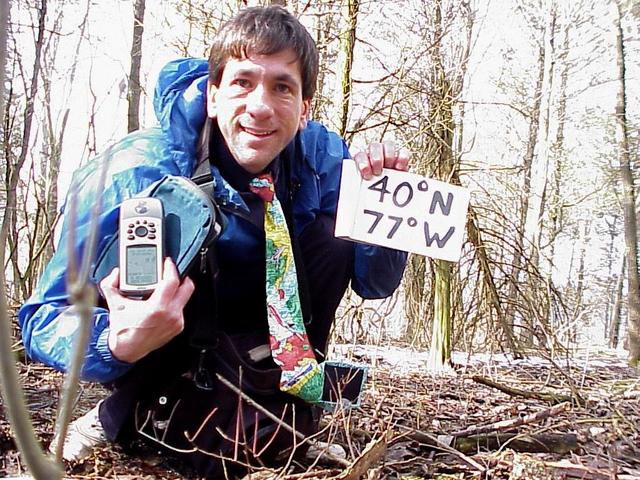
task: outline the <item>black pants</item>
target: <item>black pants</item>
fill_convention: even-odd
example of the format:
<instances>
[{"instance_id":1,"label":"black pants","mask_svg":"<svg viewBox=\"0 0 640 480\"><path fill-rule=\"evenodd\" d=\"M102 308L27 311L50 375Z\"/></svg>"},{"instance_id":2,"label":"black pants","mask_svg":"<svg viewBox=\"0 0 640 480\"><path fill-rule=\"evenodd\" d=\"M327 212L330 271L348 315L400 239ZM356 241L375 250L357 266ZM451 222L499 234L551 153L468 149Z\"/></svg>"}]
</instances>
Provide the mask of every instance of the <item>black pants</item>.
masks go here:
<instances>
[{"instance_id":1,"label":"black pants","mask_svg":"<svg viewBox=\"0 0 640 480\"><path fill-rule=\"evenodd\" d=\"M306 227L298 239L298 245L301 253L306 286L311 312L311 320L307 327L308 335L316 351L324 355L335 313L351 278L353 269L353 243L334 237L334 220L327 216L319 216L313 223ZM134 410L137 403L150 392L155 391L164 383L171 381L193 367L194 350L190 343L188 307L185 311L185 331L166 345L148 355L137 363L127 374L114 382L112 392L101 405L99 415L107 436L112 441L125 441L135 432L134 417ZM206 288L196 283L197 287L194 296L207 297ZM266 331L267 325L262 326Z\"/></svg>"}]
</instances>

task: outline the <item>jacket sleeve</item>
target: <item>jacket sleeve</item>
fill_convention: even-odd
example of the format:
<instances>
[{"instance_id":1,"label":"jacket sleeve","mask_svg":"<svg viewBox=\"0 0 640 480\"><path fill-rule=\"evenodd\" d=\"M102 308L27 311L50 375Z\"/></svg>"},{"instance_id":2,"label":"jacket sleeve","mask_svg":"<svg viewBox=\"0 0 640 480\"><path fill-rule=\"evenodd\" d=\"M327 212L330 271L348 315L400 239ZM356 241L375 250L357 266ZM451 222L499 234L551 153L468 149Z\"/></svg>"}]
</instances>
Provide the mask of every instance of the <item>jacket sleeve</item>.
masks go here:
<instances>
[{"instance_id":1,"label":"jacket sleeve","mask_svg":"<svg viewBox=\"0 0 640 480\"><path fill-rule=\"evenodd\" d=\"M67 259L69 232L68 217L63 224L59 245L56 252L47 266L33 294L18 312L18 319L21 327L24 346L30 358L44 363L60 371L67 371L70 367L73 355L73 342L80 325L80 319L74 306L69 305L69 299L66 291L67 273ZM108 382L124 374L132 366L119 361L112 355L107 343L109 332L109 314L106 309L96 307L90 320L93 324L85 361L81 374L83 380ZM78 241L74 247L73 252L83 252L89 228L87 215L79 211L78 222L75 234ZM101 216L100 238L109 239L115 230L108 233L117 223L117 210L112 209Z\"/></svg>"},{"instance_id":2,"label":"jacket sleeve","mask_svg":"<svg viewBox=\"0 0 640 480\"><path fill-rule=\"evenodd\" d=\"M172 160L157 161L171 158L156 129L138 131L126 137L104 153L108 164L106 188L98 191L100 156L74 173L72 185L76 185L77 197L77 210L75 226L69 224L69 215L65 216L57 249L44 271L32 295L17 313L24 345L28 356L64 372L70 367L73 351L73 341L80 326L80 319L74 307L69 304L69 296L66 290L68 261L68 251L76 253L78 264L85 249L90 227L91 210L97 198L101 199L102 208L99 217L96 252L102 252L117 233L119 206L122 201L140 192L167 174L180 174ZM112 355L107 343L109 332L109 311L99 306L94 309L92 319L92 331L81 375L83 380L108 382L126 373L132 365L120 361ZM69 245L71 228L73 232L74 245Z\"/></svg>"},{"instance_id":3,"label":"jacket sleeve","mask_svg":"<svg viewBox=\"0 0 640 480\"><path fill-rule=\"evenodd\" d=\"M407 253L389 248L358 243L354 243L354 263L351 284L352 289L361 297L367 299L378 299L388 297L397 289L401 282L407 259ZM346 158L351 158L346 144L336 133L328 131L325 127L315 122L310 122L304 132L304 147L311 164L315 166L320 188L320 211L335 217L336 213L342 166L342 161Z\"/></svg>"}]
</instances>

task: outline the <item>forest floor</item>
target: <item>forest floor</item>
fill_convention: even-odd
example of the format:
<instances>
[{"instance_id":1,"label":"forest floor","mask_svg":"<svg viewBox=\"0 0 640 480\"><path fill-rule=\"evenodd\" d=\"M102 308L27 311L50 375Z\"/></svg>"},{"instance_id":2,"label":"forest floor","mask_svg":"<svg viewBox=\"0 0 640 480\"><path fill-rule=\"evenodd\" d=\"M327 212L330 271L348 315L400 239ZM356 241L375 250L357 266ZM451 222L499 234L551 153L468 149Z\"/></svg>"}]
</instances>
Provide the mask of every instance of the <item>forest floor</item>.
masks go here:
<instances>
[{"instance_id":1,"label":"forest floor","mask_svg":"<svg viewBox=\"0 0 640 480\"><path fill-rule=\"evenodd\" d=\"M424 373L425 353L397 347L338 346L335 350L369 366L369 377L361 407L326 416L325 440L342 445L348 454L348 468L321 458L312 465L308 459L291 462L287 469L254 471L249 478L317 479L326 478L353 479L533 479L640 479L640 380L638 372L626 366L622 357L615 352L583 353L568 361L535 359L515 360L504 357L455 356L455 372L439 377ZM67 479L155 479L194 478L149 448L140 448L134 457L115 445L100 450L85 461L67 466ZM52 439L53 422L62 376L46 367L29 363L21 366L21 377L36 431L45 447ZM2 409L0 409L0 477L20 476L24 470ZM85 384L76 411L79 415L92 407L106 393L100 386Z\"/></svg>"}]
</instances>

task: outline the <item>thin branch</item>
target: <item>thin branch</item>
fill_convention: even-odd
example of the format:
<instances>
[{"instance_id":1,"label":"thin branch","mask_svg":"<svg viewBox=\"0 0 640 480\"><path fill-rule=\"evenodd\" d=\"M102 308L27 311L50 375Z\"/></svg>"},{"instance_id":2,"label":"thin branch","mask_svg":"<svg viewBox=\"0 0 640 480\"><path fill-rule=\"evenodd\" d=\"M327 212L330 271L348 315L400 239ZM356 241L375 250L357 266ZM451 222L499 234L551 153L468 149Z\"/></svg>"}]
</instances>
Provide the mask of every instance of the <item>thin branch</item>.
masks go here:
<instances>
[{"instance_id":1,"label":"thin branch","mask_svg":"<svg viewBox=\"0 0 640 480\"><path fill-rule=\"evenodd\" d=\"M80 320L80 327L74 339L74 348L72 361L63 386L63 392L56 422L56 436L58 440L55 454L57 459L61 459L68 427L76 397L75 392L79 382L87 347L93 326L92 317L96 299L96 292L94 288L89 282L89 276L93 261L95 246L97 242L99 218L102 207L102 194L105 182L107 169L111 155L112 146L102 156L97 187L97 199L93 205L90 218L89 235L85 245L83 259L78 271L75 267L75 223L70 223L69 248L68 258L70 262L67 280L67 289L71 304L77 308L75 312ZM77 205L77 195L72 195L70 205L71 216L75 221ZM78 185L73 185L71 189L77 189Z\"/></svg>"},{"instance_id":2,"label":"thin branch","mask_svg":"<svg viewBox=\"0 0 640 480\"><path fill-rule=\"evenodd\" d=\"M39 479L60 479L64 475L61 466L53 462L44 454L36 437L27 407L23 391L20 386L11 343L12 335L6 299L4 269L0 273L0 388L6 407L6 411L11 423L18 447L22 453L23 458L34 478ZM7 29L10 6L10 0L0 3L0 118L4 118L4 95ZM0 265L4 265L6 240L8 223L3 222L0 232Z\"/></svg>"},{"instance_id":3,"label":"thin branch","mask_svg":"<svg viewBox=\"0 0 640 480\"><path fill-rule=\"evenodd\" d=\"M216 373L218 380L252 406L268 417L271 420L293 434L299 439L310 443L316 446L317 448L322 449L322 446L312 439L304 436L302 433L297 431L254 400L220 374ZM337 456L333 455L330 451L326 450L321 453L321 456L343 467L349 467L350 463L346 460Z\"/></svg>"}]
</instances>

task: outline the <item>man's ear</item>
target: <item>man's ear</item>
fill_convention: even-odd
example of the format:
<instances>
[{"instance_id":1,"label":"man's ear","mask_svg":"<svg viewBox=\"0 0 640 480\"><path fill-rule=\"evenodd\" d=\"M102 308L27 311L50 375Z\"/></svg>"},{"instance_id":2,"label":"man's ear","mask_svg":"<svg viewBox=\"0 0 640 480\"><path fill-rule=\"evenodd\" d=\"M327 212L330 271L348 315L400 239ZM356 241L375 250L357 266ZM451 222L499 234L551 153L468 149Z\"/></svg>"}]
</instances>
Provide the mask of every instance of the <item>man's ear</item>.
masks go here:
<instances>
[{"instance_id":1,"label":"man's ear","mask_svg":"<svg viewBox=\"0 0 640 480\"><path fill-rule=\"evenodd\" d=\"M207 110L207 114L209 118L216 118L217 114L217 107L215 98L218 88L214 84L208 83L207 85L206 104Z\"/></svg>"},{"instance_id":2,"label":"man's ear","mask_svg":"<svg viewBox=\"0 0 640 480\"><path fill-rule=\"evenodd\" d=\"M300 114L299 129L300 131L306 128L311 106L311 101L312 100L308 99L303 101L301 115Z\"/></svg>"}]
</instances>

